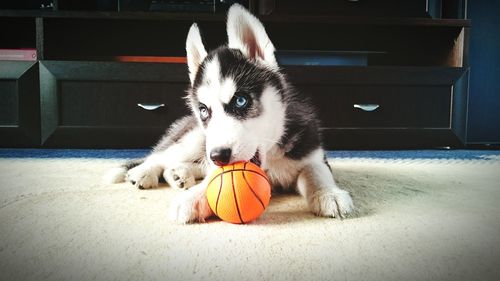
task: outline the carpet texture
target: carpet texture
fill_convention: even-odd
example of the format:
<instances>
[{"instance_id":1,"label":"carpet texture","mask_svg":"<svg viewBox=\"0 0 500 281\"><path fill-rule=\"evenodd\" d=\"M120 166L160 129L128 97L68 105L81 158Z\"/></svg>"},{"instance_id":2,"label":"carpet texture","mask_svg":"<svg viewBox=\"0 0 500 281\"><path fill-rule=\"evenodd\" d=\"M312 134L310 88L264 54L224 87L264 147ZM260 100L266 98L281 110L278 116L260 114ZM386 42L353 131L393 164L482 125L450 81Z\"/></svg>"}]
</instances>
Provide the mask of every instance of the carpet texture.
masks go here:
<instances>
[{"instance_id":1,"label":"carpet texture","mask_svg":"<svg viewBox=\"0 0 500 281\"><path fill-rule=\"evenodd\" d=\"M233 225L214 219L205 224L179 225L167 221L168 204L180 192L164 186L151 190L138 190L127 184L105 185L100 180L105 171L124 161L119 159L47 157L41 158L12 157L0 158L0 280L336 280L500 280L500 158L496 155L464 159L427 158L423 159L337 156L330 158L338 184L352 193L358 216L343 220L316 217L309 213L304 200L297 195L274 195L263 217L248 225Z\"/></svg>"}]
</instances>

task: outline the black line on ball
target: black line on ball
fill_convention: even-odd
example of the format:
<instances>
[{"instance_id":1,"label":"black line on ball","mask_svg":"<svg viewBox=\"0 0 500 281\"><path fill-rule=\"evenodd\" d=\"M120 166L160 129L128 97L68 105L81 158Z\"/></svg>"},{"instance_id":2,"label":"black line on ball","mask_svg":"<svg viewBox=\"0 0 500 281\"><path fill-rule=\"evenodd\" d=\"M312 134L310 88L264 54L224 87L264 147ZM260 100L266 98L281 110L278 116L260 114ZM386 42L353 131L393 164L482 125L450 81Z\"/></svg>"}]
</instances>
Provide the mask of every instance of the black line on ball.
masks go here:
<instances>
[{"instance_id":1,"label":"black line on ball","mask_svg":"<svg viewBox=\"0 0 500 281\"><path fill-rule=\"evenodd\" d=\"M234 174L235 173L231 173L231 178L232 182L233 192L235 202L235 206L236 206L239 218L242 224L243 223L244 223L242 219L238 203L235 189ZM233 170L231 171L234 171L234 163L233 166Z\"/></svg>"},{"instance_id":2,"label":"black line on ball","mask_svg":"<svg viewBox=\"0 0 500 281\"><path fill-rule=\"evenodd\" d=\"M247 180L244 172L242 172L243 177L245 181L245 182L254 195L258 200L261 204L263 208L264 209L265 209L265 205L264 204L260 198L253 189L251 185L249 184ZM244 164L244 169L246 169L246 165L247 163Z\"/></svg>"},{"instance_id":3,"label":"black line on ball","mask_svg":"<svg viewBox=\"0 0 500 281\"><path fill-rule=\"evenodd\" d=\"M244 171L251 172L259 175L263 177L269 184L271 187L271 184L267 176L263 175L263 174L253 170L237 169L233 169L235 170L230 170L224 171L218 174L212 179L210 181L207 185L207 186L211 184L216 177L223 174L231 172Z\"/></svg>"},{"instance_id":4,"label":"black line on ball","mask_svg":"<svg viewBox=\"0 0 500 281\"><path fill-rule=\"evenodd\" d=\"M224 175L220 174L221 179L220 180L220 186L218 192L217 200L216 201L215 212L218 216L218 205L221 192L223 185L223 176Z\"/></svg>"}]
</instances>

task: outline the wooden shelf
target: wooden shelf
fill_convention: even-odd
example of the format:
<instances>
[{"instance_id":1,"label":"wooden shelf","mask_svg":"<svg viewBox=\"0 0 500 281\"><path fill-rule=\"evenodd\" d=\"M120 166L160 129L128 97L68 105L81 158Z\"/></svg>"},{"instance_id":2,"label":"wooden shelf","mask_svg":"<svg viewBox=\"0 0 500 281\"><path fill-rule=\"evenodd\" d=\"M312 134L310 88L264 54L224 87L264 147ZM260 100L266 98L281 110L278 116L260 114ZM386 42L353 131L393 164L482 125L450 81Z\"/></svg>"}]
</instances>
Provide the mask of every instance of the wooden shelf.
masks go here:
<instances>
[{"instance_id":1,"label":"wooden shelf","mask_svg":"<svg viewBox=\"0 0 500 281\"><path fill-rule=\"evenodd\" d=\"M27 75L14 77L17 84L24 87L16 87L11 76L0 77L0 85L9 91L11 104L20 96L21 113L1 111L0 131L10 136L26 135L20 146L73 147L142 147L152 145L172 121L187 113L182 97L188 85L186 64L152 63L126 63L113 61L118 56L185 56L185 39L190 26L194 21L199 23L206 49L213 49L227 42L225 14L199 14L148 12L24 11L0 10L0 25L9 27L0 30L0 38L9 38L0 42L0 48L16 48L37 47L39 62L18 66L30 70ZM327 148L357 148L459 146L464 144L468 88L468 37L471 24L470 20L393 17L298 15L276 15L260 16L273 43L278 50L304 51L337 51L362 52L367 54L367 66L282 66L292 83L318 105L318 111L324 123L323 131ZM380 110L372 113L353 110L353 103L380 103ZM138 102L161 103L166 105L163 111L146 112L136 106ZM12 67L13 63L0 62L0 66Z\"/></svg>"},{"instance_id":2,"label":"wooden shelf","mask_svg":"<svg viewBox=\"0 0 500 281\"><path fill-rule=\"evenodd\" d=\"M53 18L64 18L87 19L111 19L144 20L181 20L179 21L196 19L204 21L214 21L225 22L225 14L191 13L177 13L155 12L115 12L93 11L47 11L25 10L0 10L0 17L30 17Z\"/></svg>"},{"instance_id":3,"label":"wooden shelf","mask_svg":"<svg viewBox=\"0 0 500 281\"><path fill-rule=\"evenodd\" d=\"M57 11L9 10L0 10L0 17L30 17L53 18L101 19L152 20L185 21L187 20L217 22L225 22L226 16L222 14L190 13L139 12L108 12L94 11L90 12L82 11ZM471 21L460 19L444 19L393 17L354 17L311 15L271 15L269 16L258 16L264 23L268 22L277 23L314 23L335 24L358 25L374 25L397 26L425 26L448 27L471 27Z\"/></svg>"},{"instance_id":4,"label":"wooden shelf","mask_svg":"<svg viewBox=\"0 0 500 281\"><path fill-rule=\"evenodd\" d=\"M470 27L470 20L452 19L442 19L418 18L378 17L360 17L322 16L318 16L280 15L278 16L266 16L260 17L264 23L269 22L294 23L315 23L353 25L375 25L398 26L425 26L448 27Z\"/></svg>"}]
</instances>

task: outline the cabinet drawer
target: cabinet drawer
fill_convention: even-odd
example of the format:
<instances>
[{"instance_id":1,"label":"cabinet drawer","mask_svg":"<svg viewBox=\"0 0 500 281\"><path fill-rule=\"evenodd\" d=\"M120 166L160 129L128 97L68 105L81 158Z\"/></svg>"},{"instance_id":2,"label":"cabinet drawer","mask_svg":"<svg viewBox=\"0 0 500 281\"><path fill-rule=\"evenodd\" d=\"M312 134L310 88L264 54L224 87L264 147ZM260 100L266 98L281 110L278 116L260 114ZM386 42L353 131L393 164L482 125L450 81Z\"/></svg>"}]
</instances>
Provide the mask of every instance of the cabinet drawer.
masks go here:
<instances>
[{"instance_id":1,"label":"cabinet drawer","mask_svg":"<svg viewBox=\"0 0 500 281\"><path fill-rule=\"evenodd\" d=\"M347 16L366 16L385 17L389 16L406 17L427 17L429 12L435 7L429 4L427 0L408 0L404 1L390 0L366 1L350 1L342 0L314 1L314 5L308 5L307 2L300 0L267 0L259 2L259 10L260 14L303 14Z\"/></svg>"},{"instance_id":2,"label":"cabinet drawer","mask_svg":"<svg viewBox=\"0 0 500 281\"><path fill-rule=\"evenodd\" d=\"M328 148L406 148L452 146L462 146L465 139L466 131L465 127L466 121L468 68L418 67L300 67L287 67L289 79L302 94L308 95L318 108L323 128L324 140Z\"/></svg>"},{"instance_id":3,"label":"cabinet drawer","mask_svg":"<svg viewBox=\"0 0 500 281\"><path fill-rule=\"evenodd\" d=\"M183 99L188 84L186 67L182 64L117 63L111 62L76 62L42 61L40 67L41 80L45 82L41 86L42 138L43 145L53 147L141 147L153 145L169 125L181 116L189 112Z\"/></svg>"},{"instance_id":4,"label":"cabinet drawer","mask_svg":"<svg viewBox=\"0 0 500 281\"><path fill-rule=\"evenodd\" d=\"M134 128L138 127L151 128L164 128L187 111L182 97L187 85L180 83L158 82L158 83L115 81L60 81L59 126L119 127Z\"/></svg>"},{"instance_id":5,"label":"cabinet drawer","mask_svg":"<svg viewBox=\"0 0 500 281\"><path fill-rule=\"evenodd\" d=\"M9 147L22 147L38 145L40 141L40 131L39 126L40 114L38 72L38 66L36 62L6 61L0 61L0 146Z\"/></svg>"},{"instance_id":6,"label":"cabinet drawer","mask_svg":"<svg viewBox=\"0 0 500 281\"><path fill-rule=\"evenodd\" d=\"M449 87L443 86L408 86L394 85L352 86L334 85L332 86L311 86L307 88L313 100L319 107L320 116L325 127L346 128L450 128L450 118L452 94Z\"/></svg>"}]
</instances>

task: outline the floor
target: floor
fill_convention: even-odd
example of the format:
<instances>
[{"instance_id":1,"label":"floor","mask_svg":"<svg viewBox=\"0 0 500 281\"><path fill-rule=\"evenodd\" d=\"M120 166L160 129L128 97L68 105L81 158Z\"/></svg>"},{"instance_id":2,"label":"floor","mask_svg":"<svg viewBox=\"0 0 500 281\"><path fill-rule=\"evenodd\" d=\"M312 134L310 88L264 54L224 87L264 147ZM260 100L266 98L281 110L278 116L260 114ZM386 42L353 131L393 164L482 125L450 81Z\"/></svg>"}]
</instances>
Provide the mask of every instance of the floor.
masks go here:
<instances>
[{"instance_id":1,"label":"floor","mask_svg":"<svg viewBox=\"0 0 500 281\"><path fill-rule=\"evenodd\" d=\"M300 196L292 194L274 194L266 211L258 220L246 225L233 225L214 218L203 224L181 225L170 222L167 217L169 203L181 193L164 185L154 190L139 190L126 183L109 185L100 181L107 170L123 162L125 158L142 157L147 150L0 150L0 280L332 280L500 280L500 218L500 151L335 151L328 154L338 185L352 192L358 215L344 220L314 217Z\"/></svg>"}]
</instances>

